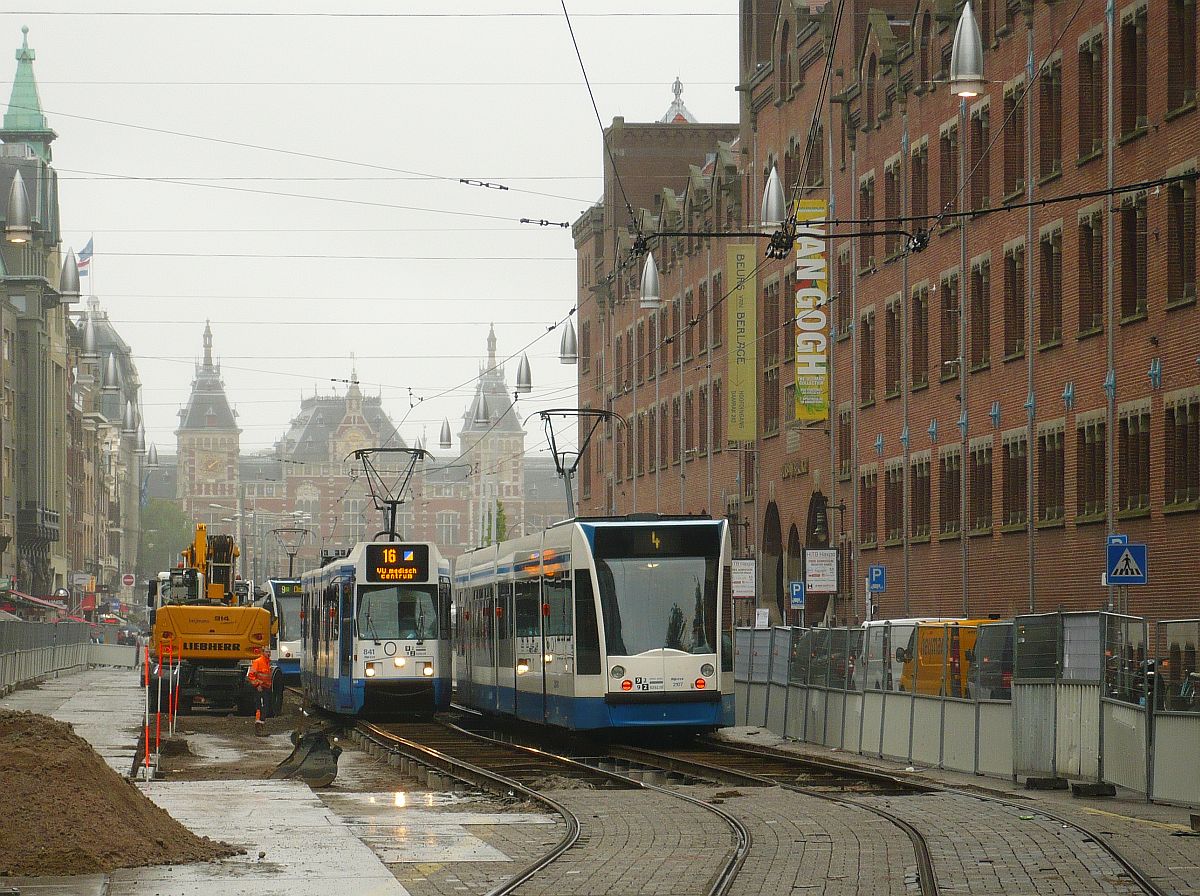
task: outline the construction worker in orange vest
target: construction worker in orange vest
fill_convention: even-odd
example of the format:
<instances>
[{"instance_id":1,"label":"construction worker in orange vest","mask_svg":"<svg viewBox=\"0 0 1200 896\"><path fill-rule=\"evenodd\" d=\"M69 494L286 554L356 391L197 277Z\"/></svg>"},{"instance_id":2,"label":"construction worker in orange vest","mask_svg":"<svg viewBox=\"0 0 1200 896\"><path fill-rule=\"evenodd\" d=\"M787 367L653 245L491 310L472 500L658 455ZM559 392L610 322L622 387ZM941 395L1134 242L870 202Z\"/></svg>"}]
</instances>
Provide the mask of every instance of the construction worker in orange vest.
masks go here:
<instances>
[{"instance_id":1,"label":"construction worker in orange vest","mask_svg":"<svg viewBox=\"0 0 1200 896\"><path fill-rule=\"evenodd\" d=\"M253 661L247 673L247 678L249 682L256 690L255 732L257 736L265 736L265 718L269 713L270 702L273 684L269 646L263 646L260 650L258 655Z\"/></svg>"}]
</instances>

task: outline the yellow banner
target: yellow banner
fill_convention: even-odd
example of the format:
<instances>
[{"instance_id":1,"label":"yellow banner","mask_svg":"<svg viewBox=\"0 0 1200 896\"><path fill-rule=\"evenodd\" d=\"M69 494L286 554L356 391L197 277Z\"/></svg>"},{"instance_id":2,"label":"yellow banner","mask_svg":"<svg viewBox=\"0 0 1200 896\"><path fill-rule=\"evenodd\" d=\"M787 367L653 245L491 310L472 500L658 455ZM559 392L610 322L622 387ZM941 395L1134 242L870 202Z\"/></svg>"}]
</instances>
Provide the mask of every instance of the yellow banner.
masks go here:
<instances>
[{"instance_id":1,"label":"yellow banner","mask_svg":"<svg viewBox=\"0 0 1200 896\"><path fill-rule=\"evenodd\" d=\"M830 374L828 360L829 323L827 241L827 203L823 200L799 200L796 211L795 272L795 415L798 422L828 421L829 415L829 398Z\"/></svg>"},{"instance_id":2,"label":"yellow banner","mask_svg":"<svg viewBox=\"0 0 1200 896\"><path fill-rule=\"evenodd\" d=\"M727 247L726 281L731 288L726 303L728 344L727 353L727 440L732 441L751 441L755 439L757 411L757 308L755 264L756 260L756 244L732 244Z\"/></svg>"}]
</instances>

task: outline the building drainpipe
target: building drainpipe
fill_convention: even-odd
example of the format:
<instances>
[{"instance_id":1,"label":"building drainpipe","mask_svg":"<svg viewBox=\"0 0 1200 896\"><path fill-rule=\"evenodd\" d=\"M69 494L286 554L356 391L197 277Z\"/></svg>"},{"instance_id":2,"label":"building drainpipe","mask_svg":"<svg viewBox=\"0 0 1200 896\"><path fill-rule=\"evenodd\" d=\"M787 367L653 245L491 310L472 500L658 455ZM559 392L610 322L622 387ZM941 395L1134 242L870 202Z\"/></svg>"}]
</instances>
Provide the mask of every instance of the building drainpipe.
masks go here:
<instances>
[{"instance_id":1,"label":"building drainpipe","mask_svg":"<svg viewBox=\"0 0 1200 896\"><path fill-rule=\"evenodd\" d=\"M969 422L967 397L968 349L967 343L969 298L967 260L967 217L961 215L959 219L960 235L960 268L958 276L958 308L959 352L958 360L961 449L960 476L960 521L962 596L962 616L969 619L969 504L968 500ZM959 153L958 208L962 210L966 204L962 200L970 195L966 178L966 155L968 136L968 125L966 99L959 97Z\"/></svg>"},{"instance_id":2,"label":"building drainpipe","mask_svg":"<svg viewBox=\"0 0 1200 896\"><path fill-rule=\"evenodd\" d=\"M1106 268L1106 360L1107 370L1105 388L1107 398L1106 409L1106 502L1107 534L1114 533L1116 528L1115 486L1116 396L1115 343L1115 319L1113 266L1114 240L1113 200L1115 141L1114 102L1114 54L1115 0L1108 0L1106 7L1106 69L1107 87L1106 208L1105 232L1107 261ZM1113 586L1108 584L1108 609L1113 610L1115 590ZM1117 609L1127 613L1127 605ZM1102 770L1103 754L1098 758Z\"/></svg>"},{"instance_id":3,"label":"building drainpipe","mask_svg":"<svg viewBox=\"0 0 1200 896\"><path fill-rule=\"evenodd\" d=\"M851 540L851 574L848 586L850 618L857 617L857 590L859 558L858 535L860 528L860 490L858 466L859 452L859 427L860 351L858 343L858 289L859 273L858 240L851 237L851 295L850 334L852 358L851 433L852 459L851 467L852 517ZM851 217L857 219L859 215L857 161L857 146L853 142L850 149Z\"/></svg>"},{"instance_id":4,"label":"building drainpipe","mask_svg":"<svg viewBox=\"0 0 1200 896\"><path fill-rule=\"evenodd\" d=\"M827 513L827 524L829 531L829 541L833 542L832 519L828 514L838 507L837 427L841 425L836 403L835 346L838 340L833 334L834 324L829 326L831 337L828 342L829 397L827 419L830 440L829 445L829 509ZM833 181L833 130L834 126L833 103L829 103L826 133L826 170L824 174L827 187L828 207L827 220L832 221L836 216L836 199ZM833 284L829 284L829 293L837 304L848 299L833 292L837 285L836 279ZM833 250L835 244L832 235L832 227L828 227L830 238L827 244L828 250ZM843 528L844 514L839 510L839 531ZM830 302L829 312L836 313L836 307ZM845 545L838 544L839 556ZM834 258L829 260L836 261L837 252L832 251ZM805 543L809 535L805 531ZM839 563L839 570L844 571Z\"/></svg>"},{"instance_id":5,"label":"building drainpipe","mask_svg":"<svg viewBox=\"0 0 1200 896\"><path fill-rule=\"evenodd\" d=\"M1034 77L1034 17L1031 5L1026 11L1027 37L1027 59L1025 92L1021 100L1025 115L1025 182L1025 197L1027 205L1026 238L1024 261L1026 284L1026 299L1027 333L1025 341L1027 376L1027 520L1029 613L1036 613L1036 528L1034 482L1034 464L1037 457L1035 435L1036 400L1035 391L1034 310L1035 306L1033 266L1034 248L1033 168L1032 136L1033 130L1032 115L1029 101ZM1065 450L1066 429L1064 425L1063 441Z\"/></svg>"},{"instance_id":6,"label":"building drainpipe","mask_svg":"<svg viewBox=\"0 0 1200 896\"><path fill-rule=\"evenodd\" d=\"M714 516L712 508L713 490L713 452L715 447L712 442L713 436L713 369L712 334L716 322L712 311L716 297L712 290L711 237L706 249L706 290L708 297L708 308L705 312L709 317L705 350L707 361L707 391L706 412L707 480L706 512Z\"/></svg>"},{"instance_id":7,"label":"building drainpipe","mask_svg":"<svg viewBox=\"0 0 1200 896\"><path fill-rule=\"evenodd\" d=\"M902 431L906 436L902 441L902 523L903 553L903 595L904 617L910 617L910 570L911 548L910 535L911 523L910 500L910 454L908 434L910 406L909 314L910 288L909 253L905 247L902 257L902 286L899 306L901 327L899 351L900 357L900 384L902 403ZM906 217L911 215L909 188L910 166L909 148L910 142L908 115L906 105L902 117L903 126L899 169L901 182L900 189L901 214Z\"/></svg>"},{"instance_id":8,"label":"building drainpipe","mask_svg":"<svg viewBox=\"0 0 1200 896\"><path fill-rule=\"evenodd\" d=\"M675 336L675 344L679 365L679 399L680 416L678 437L679 441L679 465L680 515L686 514L686 503L685 484L686 476L685 467L687 459L687 446L685 441L686 423L686 409L684 379L684 368L686 363L684 334L689 328L684 316L685 307L684 302L685 286L684 267L682 262L679 267L680 275L680 290L676 302L676 318L679 322Z\"/></svg>"}]
</instances>

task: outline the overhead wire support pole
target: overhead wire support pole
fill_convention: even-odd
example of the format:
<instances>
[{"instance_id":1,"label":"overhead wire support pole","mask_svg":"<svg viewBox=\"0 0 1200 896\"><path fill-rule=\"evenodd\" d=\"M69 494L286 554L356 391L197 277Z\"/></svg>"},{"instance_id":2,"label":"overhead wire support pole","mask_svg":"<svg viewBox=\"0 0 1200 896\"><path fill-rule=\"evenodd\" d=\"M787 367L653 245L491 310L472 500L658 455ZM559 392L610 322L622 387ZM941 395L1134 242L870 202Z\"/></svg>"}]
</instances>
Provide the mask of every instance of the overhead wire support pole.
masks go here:
<instances>
[{"instance_id":1,"label":"overhead wire support pole","mask_svg":"<svg viewBox=\"0 0 1200 896\"><path fill-rule=\"evenodd\" d=\"M576 516L572 481L582 457L586 452L597 427L603 421L616 419L628 429L628 424L617 412L606 409L574 408L556 408L543 410L538 413L543 422L557 473L563 480L567 506L567 518L572 519ZM590 425L585 430L583 426L578 426L579 443L575 451L559 449L554 430L553 417L574 418L579 422L586 418L590 420ZM573 456L573 461L567 462Z\"/></svg>"},{"instance_id":2,"label":"overhead wire support pole","mask_svg":"<svg viewBox=\"0 0 1200 896\"><path fill-rule=\"evenodd\" d=\"M352 457L361 464L366 475L371 499L376 509L383 512L385 528L376 534L376 538L385 535L392 541L400 540L396 525L398 507L404 501L404 495L419 461L433 456L423 448L393 447L359 448L345 458ZM376 454L399 455L408 455L407 467L399 471L379 469L373 458ZM390 487L384 479L385 474L397 473L398 477Z\"/></svg>"}]
</instances>

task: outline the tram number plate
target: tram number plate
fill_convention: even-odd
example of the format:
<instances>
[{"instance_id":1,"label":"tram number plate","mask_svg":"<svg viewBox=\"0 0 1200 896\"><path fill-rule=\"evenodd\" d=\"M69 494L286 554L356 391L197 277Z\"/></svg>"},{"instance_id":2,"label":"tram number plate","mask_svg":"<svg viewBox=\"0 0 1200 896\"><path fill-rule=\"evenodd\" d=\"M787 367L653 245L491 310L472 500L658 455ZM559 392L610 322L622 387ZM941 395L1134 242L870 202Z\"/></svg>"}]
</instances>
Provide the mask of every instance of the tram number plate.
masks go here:
<instances>
[{"instance_id":1,"label":"tram number plate","mask_svg":"<svg viewBox=\"0 0 1200 896\"><path fill-rule=\"evenodd\" d=\"M663 678L634 677L634 690L643 691L661 691L665 690L664 682Z\"/></svg>"}]
</instances>

